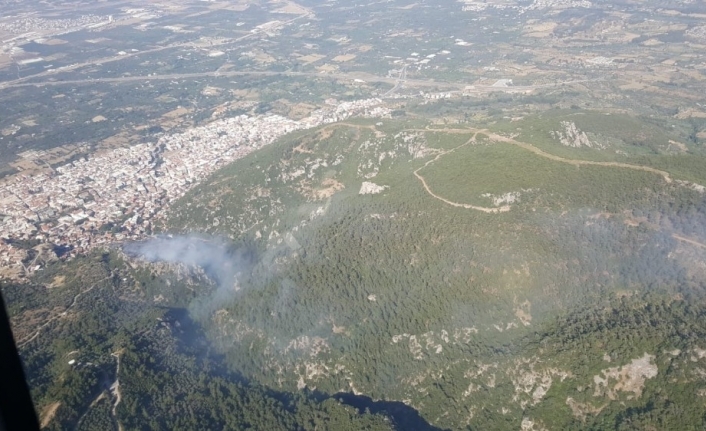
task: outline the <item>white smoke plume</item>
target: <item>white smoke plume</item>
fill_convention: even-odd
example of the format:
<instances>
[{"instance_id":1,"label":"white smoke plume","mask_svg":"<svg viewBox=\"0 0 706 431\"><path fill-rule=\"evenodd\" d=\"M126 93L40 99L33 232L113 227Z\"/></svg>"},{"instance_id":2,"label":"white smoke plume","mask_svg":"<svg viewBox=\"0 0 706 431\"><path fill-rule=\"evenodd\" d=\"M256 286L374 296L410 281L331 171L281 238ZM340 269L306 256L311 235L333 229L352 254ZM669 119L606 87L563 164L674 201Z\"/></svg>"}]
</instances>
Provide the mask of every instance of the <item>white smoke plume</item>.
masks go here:
<instances>
[{"instance_id":1,"label":"white smoke plume","mask_svg":"<svg viewBox=\"0 0 706 431\"><path fill-rule=\"evenodd\" d=\"M208 277L215 283L217 287L214 293L205 298L200 299L197 304L192 304L191 312L201 316L222 307L235 298L238 288L238 277L244 271L252 267L255 262L255 253L245 248L237 248L222 239L190 235L188 236L163 236L125 245L123 250L130 255L151 262L163 262L201 268Z\"/></svg>"}]
</instances>

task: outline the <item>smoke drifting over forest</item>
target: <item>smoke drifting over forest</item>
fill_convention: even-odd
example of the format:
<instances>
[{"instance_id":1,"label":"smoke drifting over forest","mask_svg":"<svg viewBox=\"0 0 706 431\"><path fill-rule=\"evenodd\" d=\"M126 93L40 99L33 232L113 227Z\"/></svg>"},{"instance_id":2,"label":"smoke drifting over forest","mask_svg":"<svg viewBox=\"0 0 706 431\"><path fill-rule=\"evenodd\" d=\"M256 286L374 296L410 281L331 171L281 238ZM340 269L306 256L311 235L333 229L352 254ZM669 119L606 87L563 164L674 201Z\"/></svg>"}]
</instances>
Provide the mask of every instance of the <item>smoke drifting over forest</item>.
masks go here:
<instances>
[{"instance_id":1,"label":"smoke drifting over forest","mask_svg":"<svg viewBox=\"0 0 706 431\"><path fill-rule=\"evenodd\" d=\"M198 305L192 303L191 312L202 315L214 311L217 307L234 299L237 287L238 275L245 269L251 266L255 261L254 253L244 248L237 248L222 239L191 235L182 236L164 236L126 245L123 250L129 254L150 262L163 262L201 268L204 272L218 287L209 297L198 300Z\"/></svg>"}]
</instances>

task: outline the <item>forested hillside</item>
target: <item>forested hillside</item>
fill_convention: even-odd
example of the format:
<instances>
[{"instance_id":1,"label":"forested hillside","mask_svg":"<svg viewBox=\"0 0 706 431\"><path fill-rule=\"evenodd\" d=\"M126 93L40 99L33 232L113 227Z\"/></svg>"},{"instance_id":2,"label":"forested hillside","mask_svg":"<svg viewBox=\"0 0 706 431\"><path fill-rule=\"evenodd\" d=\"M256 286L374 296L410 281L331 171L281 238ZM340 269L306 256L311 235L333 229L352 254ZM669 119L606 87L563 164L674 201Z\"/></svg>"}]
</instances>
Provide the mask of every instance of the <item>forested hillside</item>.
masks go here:
<instances>
[{"instance_id":1,"label":"forested hillside","mask_svg":"<svg viewBox=\"0 0 706 431\"><path fill-rule=\"evenodd\" d=\"M636 430L658 417L665 427L686 413L695 430L704 425L703 377L698 372L702 356L704 261L705 172L693 168L704 161L701 147L670 148L670 134L644 134L655 127L642 119L585 111L556 111L520 121L454 126L398 121L337 124L289 138L220 171L173 208L165 231L229 237L259 251L258 258L238 278L231 297L217 303L197 301L206 332L232 368L274 387L362 392L376 398L400 400L420 411L432 424L448 428L513 429L533 423L551 429L605 427ZM669 410L678 397L681 413Z\"/></svg>"},{"instance_id":2,"label":"forested hillside","mask_svg":"<svg viewBox=\"0 0 706 431\"><path fill-rule=\"evenodd\" d=\"M205 429L308 430L393 430L395 420L383 414L371 414L343 404L336 398L323 393L273 391L225 369L222 358L209 347L210 343L182 306L188 303L203 287L195 287L198 275L192 274L185 278L132 266L114 253L96 254L51 268L28 285L3 285L3 293L12 307L15 336L20 347L33 397L44 428L56 430L182 430ZM33 334L33 318L41 317L50 322Z\"/></svg>"},{"instance_id":3,"label":"forested hillside","mask_svg":"<svg viewBox=\"0 0 706 431\"><path fill-rule=\"evenodd\" d=\"M78 424L78 429L523 429L702 429L706 424L706 266L706 198L702 148L683 144L690 157L669 148L670 134L631 141L625 129L651 126L642 119L576 110L558 111L533 118L482 124L434 125L418 120L351 121L293 134L222 169L172 206L155 239L128 244L68 262L51 264L27 285L4 285L35 398L50 429ZM32 318L49 322L37 331Z\"/></svg>"}]
</instances>

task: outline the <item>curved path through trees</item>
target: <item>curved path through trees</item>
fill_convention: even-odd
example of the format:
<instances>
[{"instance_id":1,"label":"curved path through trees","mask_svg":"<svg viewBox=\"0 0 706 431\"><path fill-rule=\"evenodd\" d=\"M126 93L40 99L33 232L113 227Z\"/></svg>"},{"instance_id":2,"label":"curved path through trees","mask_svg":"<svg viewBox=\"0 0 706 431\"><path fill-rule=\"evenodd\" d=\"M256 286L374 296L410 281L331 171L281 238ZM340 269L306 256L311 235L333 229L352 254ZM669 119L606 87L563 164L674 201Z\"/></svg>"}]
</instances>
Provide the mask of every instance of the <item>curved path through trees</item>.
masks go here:
<instances>
[{"instance_id":1,"label":"curved path through trees","mask_svg":"<svg viewBox=\"0 0 706 431\"><path fill-rule=\"evenodd\" d=\"M474 143L478 132L475 132L469 140L463 144L450 150L441 152L434 158L428 161L421 167L417 169L412 173L419 179L426 191L433 197L447 204L455 207L459 207L467 209L471 209L488 213L495 213L506 212L510 210L510 206L506 205L501 207L484 207L461 203L451 201L438 195L433 192L422 175L418 172L434 162L435 162L440 158L453 152L458 149L468 145Z\"/></svg>"},{"instance_id":2,"label":"curved path through trees","mask_svg":"<svg viewBox=\"0 0 706 431\"><path fill-rule=\"evenodd\" d=\"M45 328L54 321L67 315L70 309L73 308L79 298L92 290L98 284L110 279L115 275L113 270L110 275L102 279L97 281L87 288L79 292L74 296L72 301L70 305L63 311L50 317L45 323L38 327L34 334L30 337L24 339L17 342L18 346L18 349L22 349L26 345L32 341L39 336L43 329Z\"/></svg>"},{"instance_id":3,"label":"curved path through trees","mask_svg":"<svg viewBox=\"0 0 706 431\"><path fill-rule=\"evenodd\" d=\"M548 153L530 144L516 140L512 138L492 133L487 130L472 130L475 132L480 132L488 135L491 140L513 144L536 154L554 161L570 164L576 166L587 165L622 168L644 171L661 175L668 184L672 182L669 172L646 166L617 162L605 162L581 160L572 159L568 159Z\"/></svg>"},{"instance_id":4,"label":"curved path through trees","mask_svg":"<svg viewBox=\"0 0 706 431\"><path fill-rule=\"evenodd\" d=\"M449 150L439 152L435 157L413 172L415 176L422 184L426 192L433 197L451 206L495 214L509 211L512 207L508 205L496 207L486 207L451 201L435 193L421 174L419 172L442 157L452 153L461 148L474 143L478 134L486 135L492 141L507 143L511 144L553 161L570 164L576 166L598 166L637 170L652 173L662 176L667 183L672 183L672 178L668 172L647 166L616 162L609 162L569 159L546 152L529 143L518 141L513 138L497 134L485 129L463 128L429 128L421 129L410 128L401 130L407 132L467 134L472 134L471 138L463 144ZM340 127L347 127L368 129L377 132L376 126L355 124L347 122L331 123L311 132Z\"/></svg>"},{"instance_id":5,"label":"curved path through trees","mask_svg":"<svg viewBox=\"0 0 706 431\"><path fill-rule=\"evenodd\" d=\"M646 166L617 162L606 162L570 159L565 158L548 153L528 143L518 141L513 138L500 135L493 133L486 129L444 129L446 128L430 129L410 129L407 131L432 132L459 133L468 132L474 135L465 143L450 150L439 153L434 159L430 160L423 166L414 171L414 175L418 178L427 192L433 197L451 206L475 210L490 213L500 213L509 211L511 207L507 205L499 207L483 207L451 201L434 193L424 178L419 172L442 157L451 153L460 148L475 142L476 136L481 133L487 136L493 141L512 144L529 151L535 154L557 162L566 163L576 166L586 165L589 166L599 166L620 168L638 170L653 173L662 176L667 183L673 183L669 173L658 169Z\"/></svg>"}]
</instances>

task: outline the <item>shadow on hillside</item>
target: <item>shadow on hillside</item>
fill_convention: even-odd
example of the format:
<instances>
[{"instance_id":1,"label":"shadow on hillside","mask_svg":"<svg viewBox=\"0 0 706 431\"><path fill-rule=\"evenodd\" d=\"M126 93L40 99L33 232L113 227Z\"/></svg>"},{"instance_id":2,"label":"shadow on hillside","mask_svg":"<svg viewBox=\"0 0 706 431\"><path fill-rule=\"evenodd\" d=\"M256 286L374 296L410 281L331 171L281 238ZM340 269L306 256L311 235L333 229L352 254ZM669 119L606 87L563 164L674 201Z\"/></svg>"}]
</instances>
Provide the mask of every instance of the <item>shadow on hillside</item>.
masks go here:
<instances>
[{"instance_id":1,"label":"shadow on hillside","mask_svg":"<svg viewBox=\"0 0 706 431\"><path fill-rule=\"evenodd\" d=\"M375 401L371 398L363 395L357 395L350 393L338 393L330 397L355 408L361 413L367 411L374 414L381 413L389 417L394 421L396 428L401 431L446 431L431 425L421 416L417 410L399 401Z\"/></svg>"},{"instance_id":2,"label":"shadow on hillside","mask_svg":"<svg viewBox=\"0 0 706 431\"><path fill-rule=\"evenodd\" d=\"M245 385L249 385L248 379L239 374L228 369L223 356L214 352L210 347L207 338L199 324L191 319L188 310L181 308L159 307L166 310L163 319L163 324L171 328L173 336L177 337L182 345L183 353L193 355L198 362L209 362L209 369L212 374L227 378ZM430 425L414 408L398 401L374 400L367 396L341 392L333 395L317 391L310 391L306 389L298 394L322 403L328 399L335 399L341 403L355 408L361 413L381 414L389 418L394 424L397 431L448 431ZM269 389L267 393L284 404L285 408L290 405L297 394Z\"/></svg>"}]
</instances>

